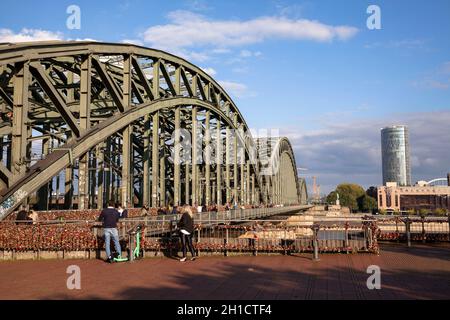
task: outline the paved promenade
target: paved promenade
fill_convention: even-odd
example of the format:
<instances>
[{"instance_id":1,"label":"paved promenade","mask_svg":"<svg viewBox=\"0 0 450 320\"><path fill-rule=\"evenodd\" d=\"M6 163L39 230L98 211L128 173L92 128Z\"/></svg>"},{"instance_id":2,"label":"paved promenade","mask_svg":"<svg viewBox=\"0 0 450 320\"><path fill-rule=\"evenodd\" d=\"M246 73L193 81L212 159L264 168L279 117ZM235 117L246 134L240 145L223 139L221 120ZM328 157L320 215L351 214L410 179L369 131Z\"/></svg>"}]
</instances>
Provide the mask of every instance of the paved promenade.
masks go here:
<instances>
[{"instance_id":1,"label":"paved promenade","mask_svg":"<svg viewBox=\"0 0 450 320\"><path fill-rule=\"evenodd\" d=\"M417 245L409 249L403 244L384 244L380 256L369 254L323 254L319 262L313 262L309 254L294 256L277 256L205 257L193 262L180 263L176 260L167 258L149 259L134 262L109 265L97 260L72 260L0 262L0 299L264 299L450 299L450 245ZM366 286L367 273L366 268L370 265L378 265L381 269L382 290L368 290ZM81 269L81 290L68 290L66 286L67 275L66 268L70 265L78 265Z\"/></svg>"}]
</instances>

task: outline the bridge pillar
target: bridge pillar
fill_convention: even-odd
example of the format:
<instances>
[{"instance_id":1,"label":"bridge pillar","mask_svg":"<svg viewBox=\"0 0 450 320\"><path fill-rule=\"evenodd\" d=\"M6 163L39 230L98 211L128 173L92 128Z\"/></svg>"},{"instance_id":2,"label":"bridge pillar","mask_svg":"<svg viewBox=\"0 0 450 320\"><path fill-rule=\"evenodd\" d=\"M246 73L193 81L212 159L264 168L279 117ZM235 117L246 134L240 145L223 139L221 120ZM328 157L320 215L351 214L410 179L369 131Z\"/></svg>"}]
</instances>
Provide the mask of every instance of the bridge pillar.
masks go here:
<instances>
[{"instance_id":1,"label":"bridge pillar","mask_svg":"<svg viewBox=\"0 0 450 320\"><path fill-rule=\"evenodd\" d=\"M206 155L206 159L204 159L205 167L205 188L206 205L210 205L211 201L211 187L210 174L211 152L211 148L210 144L211 140L210 123L210 111L208 110L206 111L205 124L205 131L206 129L205 142L206 146L205 147Z\"/></svg>"},{"instance_id":2,"label":"bridge pillar","mask_svg":"<svg viewBox=\"0 0 450 320\"><path fill-rule=\"evenodd\" d=\"M222 203L222 198L221 177L221 167L223 162L222 147L222 140L221 129L220 118L217 118L216 137L216 193L217 193L215 202L219 205L223 204Z\"/></svg>"},{"instance_id":3,"label":"bridge pillar","mask_svg":"<svg viewBox=\"0 0 450 320\"><path fill-rule=\"evenodd\" d=\"M166 206L166 171L165 167L166 155L165 134L164 130L165 130L164 126L160 122L160 133L159 137L160 149L160 154L159 158L160 166L159 168L160 172L160 177L159 181L160 187L160 191L159 193L160 197L159 206Z\"/></svg>"},{"instance_id":4,"label":"bridge pillar","mask_svg":"<svg viewBox=\"0 0 450 320\"><path fill-rule=\"evenodd\" d=\"M247 204L251 204L250 189L250 162L251 161L247 160L246 165L246 174L245 191L245 203Z\"/></svg>"},{"instance_id":5,"label":"bridge pillar","mask_svg":"<svg viewBox=\"0 0 450 320\"><path fill-rule=\"evenodd\" d=\"M230 129L228 125L226 128L226 138L225 163L226 161L225 169L225 173L226 193L226 201L228 204L231 200L231 194L230 173L230 147L231 149Z\"/></svg>"},{"instance_id":6,"label":"bridge pillar","mask_svg":"<svg viewBox=\"0 0 450 320\"><path fill-rule=\"evenodd\" d=\"M174 198L174 206L180 206L180 192L181 188L180 183L180 144L180 107L176 107L174 112L175 124L174 158L174 178L173 182ZM179 68L177 68L178 72L178 80L179 78ZM177 87L180 85L178 83Z\"/></svg>"},{"instance_id":7,"label":"bridge pillar","mask_svg":"<svg viewBox=\"0 0 450 320\"><path fill-rule=\"evenodd\" d=\"M151 205L150 200L150 180L149 182L150 174L149 170L150 156L150 115L146 114L144 118L143 146L144 147L143 152L143 176L142 199L143 205L149 206Z\"/></svg>"},{"instance_id":8,"label":"bridge pillar","mask_svg":"<svg viewBox=\"0 0 450 320\"><path fill-rule=\"evenodd\" d=\"M153 126L152 131L152 207L158 207L159 205L158 183L159 167L159 113L157 110L152 116L152 122Z\"/></svg>"},{"instance_id":9,"label":"bridge pillar","mask_svg":"<svg viewBox=\"0 0 450 320\"><path fill-rule=\"evenodd\" d=\"M12 135L11 148L12 152L11 156L12 160L11 166L12 180L10 183L14 182L19 179L21 175L25 174L26 170L26 164L25 160L27 147L27 128L29 104L28 101L28 91L30 79L29 64L28 62L19 62L14 65L14 72L13 81L14 85L13 102L13 116Z\"/></svg>"},{"instance_id":10,"label":"bridge pillar","mask_svg":"<svg viewBox=\"0 0 450 320\"><path fill-rule=\"evenodd\" d=\"M197 149L197 143L199 134L197 126L197 107L193 106L192 109L192 117L191 121L192 127L192 206L198 205L198 173L197 156L198 158Z\"/></svg>"},{"instance_id":11,"label":"bridge pillar","mask_svg":"<svg viewBox=\"0 0 450 320\"><path fill-rule=\"evenodd\" d=\"M104 144L103 142L96 146L96 153L97 163L98 173L97 184L98 188L97 195L97 209L101 209L105 206L104 199L104 160L105 162L104 153Z\"/></svg>"},{"instance_id":12,"label":"bridge pillar","mask_svg":"<svg viewBox=\"0 0 450 320\"><path fill-rule=\"evenodd\" d=\"M48 182L40 188L39 189L37 194L38 196L38 206L39 210L48 210L49 206L49 186L50 182ZM46 138L42 139L42 144L41 148L42 156L45 157L48 155L49 151L49 145L50 141L49 136L50 128L49 124L44 124L42 130L43 128L43 133L48 136Z\"/></svg>"},{"instance_id":13,"label":"bridge pillar","mask_svg":"<svg viewBox=\"0 0 450 320\"><path fill-rule=\"evenodd\" d=\"M133 179L130 171L131 167L131 152L132 148L131 143L132 125L128 125L123 129L122 136L122 162L121 166L122 170L122 175L121 188L122 194L121 200L123 207L129 207L131 204L131 188Z\"/></svg>"},{"instance_id":14,"label":"bridge pillar","mask_svg":"<svg viewBox=\"0 0 450 320\"><path fill-rule=\"evenodd\" d=\"M255 176L253 172L251 175L251 203L254 205L256 201L255 188Z\"/></svg>"},{"instance_id":15,"label":"bridge pillar","mask_svg":"<svg viewBox=\"0 0 450 320\"><path fill-rule=\"evenodd\" d=\"M81 62L80 81L80 127L81 131L87 131L90 127L90 115L91 93L91 60L90 56L85 56ZM89 186L88 184L89 176L88 166L89 152L87 152L79 158L79 170L78 174L79 178L78 195L78 209L87 209L89 204L88 202L89 198Z\"/></svg>"},{"instance_id":16,"label":"bridge pillar","mask_svg":"<svg viewBox=\"0 0 450 320\"><path fill-rule=\"evenodd\" d=\"M235 113L233 118L234 128L235 128L233 136L233 192L233 202L239 204L238 191L238 138L236 129L237 127L237 114Z\"/></svg>"}]
</instances>

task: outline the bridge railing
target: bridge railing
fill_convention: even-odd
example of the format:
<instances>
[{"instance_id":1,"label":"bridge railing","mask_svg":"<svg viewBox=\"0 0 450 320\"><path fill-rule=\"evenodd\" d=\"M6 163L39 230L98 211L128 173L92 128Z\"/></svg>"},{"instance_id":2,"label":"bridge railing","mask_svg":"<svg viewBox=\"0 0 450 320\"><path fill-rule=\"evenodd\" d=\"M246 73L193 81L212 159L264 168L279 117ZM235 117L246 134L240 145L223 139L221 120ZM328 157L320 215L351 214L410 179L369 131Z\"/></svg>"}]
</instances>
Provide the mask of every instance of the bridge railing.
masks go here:
<instances>
[{"instance_id":1,"label":"bridge railing","mask_svg":"<svg viewBox=\"0 0 450 320\"><path fill-rule=\"evenodd\" d=\"M293 220L271 219L263 216L269 211L261 209L248 211L244 218L242 211L233 212L202 214L194 221L197 227L194 236L194 242L197 250L201 253L222 254L226 255L241 253L253 254L272 253L287 253L312 252L316 258L320 252L378 252L378 244L380 240L393 240L410 245L415 241L430 242L450 240L449 226L450 220L442 217L379 219L374 217L317 217L312 220ZM23 224L23 222L5 221L0 222L0 258L4 252L79 251L102 252L104 248L103 231L100 222L90 221L69 220L64 222L56 221L41 221L35 224ZM122 245L125 250L129 243L128 231L140 224L143 228L143 235L141 247L146 256L166 254L176 255L180 249L178 234L176 226L177 219L169 219L165 217L151 217L122 220L119 227ZM270 213L279 212L284 213L287 208L274 208Z\"/></svg>"}]
</instances>

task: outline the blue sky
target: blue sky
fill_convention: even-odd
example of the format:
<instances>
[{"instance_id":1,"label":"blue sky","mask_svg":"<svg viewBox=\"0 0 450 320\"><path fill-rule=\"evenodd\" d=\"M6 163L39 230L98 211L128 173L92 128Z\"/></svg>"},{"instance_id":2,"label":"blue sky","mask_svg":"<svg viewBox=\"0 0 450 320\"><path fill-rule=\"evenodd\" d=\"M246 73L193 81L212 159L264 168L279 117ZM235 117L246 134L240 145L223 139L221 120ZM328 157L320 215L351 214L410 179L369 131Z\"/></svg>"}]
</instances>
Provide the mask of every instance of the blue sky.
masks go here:
<instances>
[{"instance_id":1,"label":"blue sky","mask_svg":"<svg viewBox=\"0 0 450 320\"><path fill-rule=\"evenodd\" d=\"M159 48L182 56L211 73L229 92L252 128L278 128L292 140L299 166L309 168L302 173L306 178L316 175L324 193L332 190L337 183L344 181L356 182L367 186L381 183L381 164L379 129L383 126L393 124L406 124L410 126L413 179L418 180L444 176L450 169L450 66L450 4L449 0L417 1L365 1L361 0L329 1L288 1L284 0L252 1L165 1L40 1L38 6L32 1L1 2L0 7L3 13L0 19L0 41L35 40L47 38L72 39L92 39L109 42L131 41L145 46ZM381 8L381 30L369 30L366 26L367 8L372 3ZM66 29L67 8L72 3L81 8L81 30Z\"/></svg>"}]
</instances>

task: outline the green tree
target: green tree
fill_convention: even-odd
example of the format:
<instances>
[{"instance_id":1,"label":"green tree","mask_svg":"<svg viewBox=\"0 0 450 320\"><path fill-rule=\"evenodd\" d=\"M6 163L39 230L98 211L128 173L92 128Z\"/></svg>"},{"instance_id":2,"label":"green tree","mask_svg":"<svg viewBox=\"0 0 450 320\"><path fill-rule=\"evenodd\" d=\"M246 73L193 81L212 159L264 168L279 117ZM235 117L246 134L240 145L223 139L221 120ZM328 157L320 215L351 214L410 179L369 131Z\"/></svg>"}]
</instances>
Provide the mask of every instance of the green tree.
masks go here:
<instances>
[{"instance_id":1,"label":"green tree","mask_svg":"<svg viewBox=\"0 0 450 320\"><path fill-rule=\"evenodd\" d=\"M337 194L336 191L332 191L331 194L330 192L326 198L326 202L328 205L332 205L336 203L337 198Z\"/></svg>"},{"instance_id":2,"label":"green tree","mask_svg":"<svg viewBox=\"0 0 450 320\"><path fill-rule=\"evenodd\" d=\"M378 197L377 187L373 186L369 187L366 191L366 194L371 197L375 199L379 198Z\"/></svg>"},{"instance_id":3,"label":"green tree","mask_svg":"<svg viewBox=\"0 0 450 320\"><path fill-rule=\"evenodd\" d=\"M372 197L365 194L365 195L362 196L358 198L358 202L359 210L363 212L368 212L370 213L377 209L377 201Z\"/></svg>"},{"instance_id":4,"label":"green tree","mask_svg":"<svg viewBox=\"0 0 450 320\"><path fill-rule=\"evenodd\" d=\"M356 184L348 183L344 183L338 185L335 191L331 192L327 197L327 204L335 204L337 197L337 193L339 194L340 204L343 206L349 207L352 211L356 211L360 210L358 202L359 198L364 196L365 192L363 188Z\"/></svg>"},{"instance_id":5,"label":"green tree","mask_svg":"<svg viewBox=\"0 0 450 320\"><path fill-rule=\"evenodd\" d=\"M440 216L444 216L448 214L448 213L447 209L443 208L438 208L434 210L434 214Z\"/></svg>"}]
</instances>

